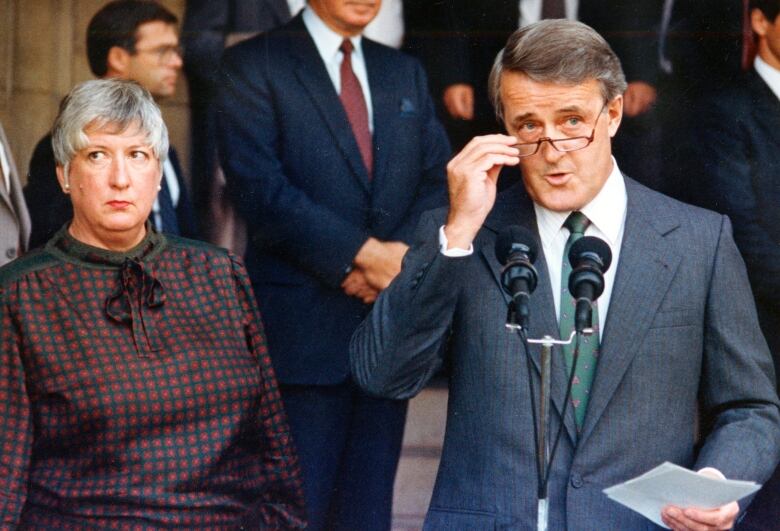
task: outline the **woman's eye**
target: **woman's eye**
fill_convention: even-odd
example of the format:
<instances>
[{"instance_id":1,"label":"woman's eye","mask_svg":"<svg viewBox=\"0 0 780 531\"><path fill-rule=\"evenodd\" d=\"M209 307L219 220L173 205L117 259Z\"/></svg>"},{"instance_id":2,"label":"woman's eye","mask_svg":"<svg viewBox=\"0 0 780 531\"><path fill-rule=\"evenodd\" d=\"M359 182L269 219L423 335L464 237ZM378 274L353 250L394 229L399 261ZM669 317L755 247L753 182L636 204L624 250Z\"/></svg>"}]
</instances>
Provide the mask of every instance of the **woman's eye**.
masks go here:
<instances>
[{"instance_id":1,"label":"woman's eye","mask_svg":"<svg viewBox=\"0 0 780 531\"><path fill-rule=\"evenodd\" d=\"M135 150L130 153L131 158L135 160L145 160L149 158L147 153L145 151Z\"/></svg>"},{"instance_id":2,"label":"woman's eye","mask_svg":"<svg viewBox=\"0 0 780 531\"><path fill-rule=\"evenodd\" d=\"M95 161L99 161L104 160L106 156L104 152L100 151L91 151L93 152L89 152L87 156L90 160Z\"/></svg>"}]
</instances>

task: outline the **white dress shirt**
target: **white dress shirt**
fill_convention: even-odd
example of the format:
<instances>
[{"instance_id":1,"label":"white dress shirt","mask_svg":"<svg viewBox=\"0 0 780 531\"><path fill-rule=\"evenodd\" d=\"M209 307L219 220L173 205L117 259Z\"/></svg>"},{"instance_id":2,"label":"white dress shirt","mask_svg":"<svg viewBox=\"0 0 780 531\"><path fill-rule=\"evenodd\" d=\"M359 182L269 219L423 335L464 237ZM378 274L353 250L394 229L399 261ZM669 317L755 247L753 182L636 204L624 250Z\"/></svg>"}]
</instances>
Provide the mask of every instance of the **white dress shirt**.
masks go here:
<instances>
[{"instance_id":1,"label":"white dress shirt","mask_svg":"<svg viewBox=\"0 0 780 531\"><path fill-rule=\"evenodd\" d=\"M0 144L0 169L2 170L1 175L2 173L5 189L6 191L10 192L10 166L9 157L5 151L5 147L1 141Z\"/></svg>"},{"instance_id":2,"label":"white dress shirt","mask_svg":"<svg viewBox=\"0 0 780 531\"><path fill-rule=\"evenodd\" d=\"M615 278L624 229L627 207L627 197L624 179L613 157L611 172L598 194L585 206L580 210L591 222L584 235L599 237L609 245L612 253L612 264L605 274L605 286L604 291L597 301L599 318L599 331L603 333ZM541 243L547 265L554 301L556 317L560 316L560 296L562 263L564 249L570 233L563 225L571 212L554 212L534 203L535 214ZM448 242L442 226L439 230L439 243L442 254L449 257L461 257L470 255L473 251L473 244L468 250L455 248L447 249Z\"/></svg>"},{"instance_id":3,"label":"white dress shirt","mask_svg":"<svg viewBox=\"0 0 780 531\"><path fill-rule=\"evenodd\" d=\"M314 41L317 49L325 65L336 92L340 94L340 70L343 54L340 50L344 37L330 29L308 5L303 12L303 21ZM373 115L371 95L369 88L367 71L361 45L362 41L361 35L350 38L354 48L351 57L352 69L360 83L368 111L369 130L373 133Z\"/></svg>"},{"instance_id":4,"label":"white dress shirt","mask_svg":"<svg viewBox=\"0 0 780 531\"><path fill-rule=\"evenodd\" d=\"M166 159L163 165L163 178L167 184L173 207L176 208L178 204L181 191L179 185L176 173L170 159ZM156 196L152 208L153 220L156 228L160 231L162 231L162 217L160 211L159 199Z\"/></svg>"},{"instance_id":5,"label":"white dress shirt","mask_svg":"<svg viewBox=\"0 0 780 531\"><path fill-rule=\"evenodd\" d=\"M776 96L780 99L780 71L771 66L763 60L760 56L756 56L754 63L754 67L759 76L765 81Z\"/></svg>"},{"instance_id":6,"label":"white dress shirt","mask_svg":"<svg viewBox=\"0 0 780 531\"><path fill-rule=\"evenodd\" d=\"M532 23L538 22L541 18L542 8L542 0L519 0L519 27L523 27ZM566 18L570 20L577 20L579 0L565 0L565 8Z\"/></svg>"},{"instance_id":7,"label":"white dress shirt","mask_svg":"<svg viewBox=\"0 0 780 531\"><path fill-rule=\"evenodd\" d=\"M287 0L287 3L291 16L294 17L304 8L306 4L306 0Z\"/></svg>"},{"instance_id":8,"label":"white dress shirt","mask_svg":"<svg viewBox=\"0 0 780 531\"><path fill-rule=\"evenodd\" d=\"M613 168L605 184L593 200L580 210L591 222L584 235L599 237L608 244L612 253L612 264L605 274L605 286L604 291L597 301L599 317L599 331L603 333L616 272L623 235L626 214L627 198L624 179L613 157ZM547 264L557 317L560 313L561 270L564 248L570 232L562 226L571 212L554 212L534 203L534 206L541 244Z\"/></svg>"}]
</instances>

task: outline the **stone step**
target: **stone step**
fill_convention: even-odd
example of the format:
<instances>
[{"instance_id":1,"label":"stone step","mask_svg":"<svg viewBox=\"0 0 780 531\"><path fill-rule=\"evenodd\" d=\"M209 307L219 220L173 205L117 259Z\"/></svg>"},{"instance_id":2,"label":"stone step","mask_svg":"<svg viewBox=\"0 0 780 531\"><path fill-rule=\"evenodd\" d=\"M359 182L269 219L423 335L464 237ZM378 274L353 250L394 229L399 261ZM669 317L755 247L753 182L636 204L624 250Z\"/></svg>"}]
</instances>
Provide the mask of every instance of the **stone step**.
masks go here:
<instances>
[{"instance_id":1,"label":"stone step","mask_svg":"<svg viewBox=\"0 0 780 531\"><path fill-rule=\"evenodd\" d=\"M425 389L416 397L410 401L401 456L395 482L393 508L393 531L413 531L421 529L425 514L429 505L440 457L446 420L447 390L440 382Z\"/></svg>"}]
</instances>

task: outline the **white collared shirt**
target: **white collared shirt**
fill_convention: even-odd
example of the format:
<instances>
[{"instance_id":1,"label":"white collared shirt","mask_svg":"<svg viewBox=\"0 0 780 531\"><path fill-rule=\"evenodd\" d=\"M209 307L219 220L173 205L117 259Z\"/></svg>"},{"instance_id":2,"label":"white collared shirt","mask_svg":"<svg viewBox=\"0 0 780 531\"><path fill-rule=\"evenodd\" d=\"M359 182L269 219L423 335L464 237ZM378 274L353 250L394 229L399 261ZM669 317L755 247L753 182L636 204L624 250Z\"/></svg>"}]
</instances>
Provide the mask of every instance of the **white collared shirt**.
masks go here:
<instances>
[{"instance_id":1,"label":"white collared shirt","mask_svg":"<svg viewBox=\"0 0 780 531\"><path fill-rule=\"evenodd\" d=\"M605 286L604 291L597 301L598 306L600 334L603 333L615 278L624 229L627 207L627 197L624 179L613 156L611 172L598 194L580 210L591 222L584 235L599 237L608 244L612 253L611 265L605 274ZM571 212L554 212L534 203L535 214L541 243L547 265L554 300L556 319L560 313L561 272L564 249L569 236L569 230L562 226ZM473 243L468 250L455 248L447 249L448 242L442 225L439 230L439 243L442 254L449 257L463 257L473 253Z\"/></svg>"},{"instance_id":2,"label":"white collared shirt","mask_svg":"<svg viewBox=\"0 0 780 531\"><path fill-rule=\"evenodd\" d=\"M2 173L4 182L5 190L10 193L10 167L9 156L5 151L5 147L1 141L0 143L0 168L2 169Z\"/></svg>"},{"instance_id":3,"label":"white collared shirt","mask_svg":"<svg viewBox=\"0 0 780 531\"><path fill-rule=\"evenodd\" d=\"M314 42L327 70L336 92L340 94L340 70L343 54L340 50L344 37L330 29L308 5L303 12L303 21ZM350 37L354 49L351 55L352 69L360 83L368 111L368 118L369 130L373 133L373 109L364 56L362 52L362 36Z\"/></svg>"},{"instance_id":4,"label":"white collared shirt","mask_svg":"<svg viewBox=\"0 0 780 531\"><path fill-rule=\"evenodd\" d=\"M178 204L181 191L179 185L175 170L169 158L163 163L163 178L167 184L173 207L176 208ZM152 209L152 215L155 226L159 231L162 231L162 217L160 210L159 200L156 196Z\"/></svg>"},{"instance_id":5,"label":"white collared shirt","mask_svg":"<svg viewBox=\"0 0 780 531\"><path fill-rule=\"evenodd\" d=\"M519 0L519 27L523 27L532 23L538 22L541 18L542 8L542 0ZM579 0L565 0L565 8L566 18L570 20L577 20Z\"/></svg>"},{"instance_id":6,"label":"white collared shirt","mask_svg":"<svg viewBox=\"0 0 780 531\"><path fill-rule=\"evenodd\" d=\"M294 17L304 8L306 4L306 0L287 0L287 3L289 10L291 16Z\"/></svg>"},{"instance_id":7,"label":"white collared shirt","mask_svg":"<svg viewBox=\"0 0 780 531\"><path fill-rule=\"evenodd\" d=\"M759 76L765 81L776 96L780 99L780 71L779 71L771 66L758 56L756 56L754 63L754 67Z\"/></svg>"},{"instance_id":8,"label":"white collared shirt","mask_svg":"<svg viewBox=\"0 0 780 531\"><path fill-rule=\"evenodd\" d=\"M597 301L598 307L600 331L603 333L615 278L624 229L627 206L626 184L614 158L612 171L598 194L585 206L580 211L587 216L591 223L585 231L585 235L601 238L609 245L612 253L612 264L605 274L605 290ZM534 203L534 205L540 240L547 264L557 317L560 313L561 270L565 245L570 232L562 226L571 212L554 212Z\"/></svg>"}]
</instances>

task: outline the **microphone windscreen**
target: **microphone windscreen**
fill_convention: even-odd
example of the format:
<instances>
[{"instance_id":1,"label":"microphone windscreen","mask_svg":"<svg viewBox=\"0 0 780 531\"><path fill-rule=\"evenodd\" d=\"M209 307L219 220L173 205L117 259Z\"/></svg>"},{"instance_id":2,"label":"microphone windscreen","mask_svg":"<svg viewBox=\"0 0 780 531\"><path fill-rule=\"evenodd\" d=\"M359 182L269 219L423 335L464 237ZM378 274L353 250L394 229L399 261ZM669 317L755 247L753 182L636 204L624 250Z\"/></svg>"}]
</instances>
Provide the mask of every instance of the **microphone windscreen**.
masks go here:
<instances>
[{"instance_id":1,"label":"microphone windscreen","mask_svg":"<svg viewBox=\"0 0 780 531\"><path fill-rule=\"evenodd\" d=\"M597 256L603 265L602 273L607 271L611 265L612 255L609 245L603 240L593 236L584 236L572 244L568 255L572 268L576 268L582 257L589 254Z\"/></svg>"},{"instance_id":2,"label":"microphone windscreen","mask_svg":"<svg viewBox=\"0 0 780 531\"><path fill-rule=\"evenodd\" d=\"M495 250L496 256L502 265L506 264L511 254L517 252L521 252L528 256L529 262L534 263L538 252L538 245L535 235L527 228L517 225L511 225L504 228L498 235L495 244Z\"/></svg>"}]
</instances>

